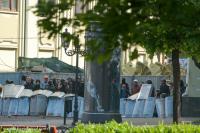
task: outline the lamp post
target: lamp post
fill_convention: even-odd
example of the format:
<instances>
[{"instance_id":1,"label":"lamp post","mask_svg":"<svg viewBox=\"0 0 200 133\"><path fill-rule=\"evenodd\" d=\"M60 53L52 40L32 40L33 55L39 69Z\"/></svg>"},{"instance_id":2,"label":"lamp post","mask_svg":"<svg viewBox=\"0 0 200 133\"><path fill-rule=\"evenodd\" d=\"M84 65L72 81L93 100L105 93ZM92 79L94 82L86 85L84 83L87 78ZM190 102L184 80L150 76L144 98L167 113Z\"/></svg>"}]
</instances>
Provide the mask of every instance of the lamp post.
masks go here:
<instances>
[{"instance_id":1,"label":"lamp post","mask_svg":"<svg viewBox=\"0 0 200 133\"><path fill-rule=\"evenodd\" d=\"M68 50L70 43L71 42L67 41L62 37L61 39L63 48L64 48L65 54L68 56L74 56L76 53L76 64L75 79L75 96L74 111L73 120L72 125L75 125L78 121L78 98L77 94L78 92L77 93L78 89L78 79L79 67L78 69L79 55L85 56L83 55L85 55L85 51L80 49L80 45L79 44L75 44L75 49ZM69 35L69 31L68 33L67 28L64 33L64 34L68 35L67 34ZM64 115L64 124L65 126L66 115ZM66 113L65 111L64 113Z\"/></svg>"}]
</instances>

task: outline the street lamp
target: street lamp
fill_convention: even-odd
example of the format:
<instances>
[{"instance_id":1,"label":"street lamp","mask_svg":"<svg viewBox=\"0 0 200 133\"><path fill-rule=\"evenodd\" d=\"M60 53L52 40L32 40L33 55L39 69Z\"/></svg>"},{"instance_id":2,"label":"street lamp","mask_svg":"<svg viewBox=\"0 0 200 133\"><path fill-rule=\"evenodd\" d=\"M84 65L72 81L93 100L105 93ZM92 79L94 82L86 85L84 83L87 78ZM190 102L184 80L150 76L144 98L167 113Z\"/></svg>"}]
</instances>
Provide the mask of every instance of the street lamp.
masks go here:
<instances>
[{"instance_id":1,"label":"street lamp","mask_svg":"<svg viewBox=\"0 0 200 133\"><path fill-rule=\"evenodd\" d=\"M75 49L68 50L70 43L70 41L66 41L64 37L61 37L61 39L62 45L67 56L72 56L76 54L76 64L75 79L75 96L74 111L73 120L72 125L75 125L78 121L78 100L77 96L78 86L78 79L79 67L78 69L79 55L80 55L84 56L86 52L84 51L86 50L82 50L81 51L80 46L79 44L75 44ZM63 34L67 35L66 36L71 34L66 30L68 29L65 29L65 32ZM65 126L66 115L64 115L64 124ZM66 113L65 111L64 113Z\"/></svg>"}]
</instances>

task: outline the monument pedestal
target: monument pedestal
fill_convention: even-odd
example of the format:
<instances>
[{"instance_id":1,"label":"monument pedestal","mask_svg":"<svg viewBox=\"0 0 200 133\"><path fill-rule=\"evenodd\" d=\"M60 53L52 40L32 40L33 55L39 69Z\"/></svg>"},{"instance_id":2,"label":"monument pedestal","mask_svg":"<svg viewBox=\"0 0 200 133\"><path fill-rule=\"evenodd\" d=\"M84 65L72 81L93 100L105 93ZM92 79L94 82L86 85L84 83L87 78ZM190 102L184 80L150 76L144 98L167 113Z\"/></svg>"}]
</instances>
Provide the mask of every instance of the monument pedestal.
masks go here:
<instances>
[{"instance_id":1,"label":"monument pedestal","mask_svg":"<svg viewBox=\"0 0 200 133\"><path fill-rule=\"evenodd\" d=\"M119 112L119 103L120 99L119 95L120 91L120 60L120 49L116 49L118 50L114 51L113 56L110 61L106 61L99 65L96 61L86 62L85 83L84 105L84 113L83 113L81 121L84 123L92 122L93 123L103 123L107 121L116 120L114 121L120 122L122 121L121 116Z\"/></svg>"},{"instance_id":2,"label":"monument pedestal","mask_svg":"<svg viewBox=\"0 0 200 133\"><path fill-rule=\"evenodd\" d=\"M90 123L88 122L95 123L105 123L107 121L115 120L117 122L122 122L121 114L117 113L106 113L108 112L104 113L95 113L85 112L82 114L82 119L80 120L84 123Z\"/></svg>"},{"instance_id":3,"label":"monument pedestal","mask_svg":"<svg viewBox=\"0 0 200 133\"><path fill-rule=\"evenodd\" d=\"M182 103L181 107L182 105L181 112L181 116L184 117L200 117L200 104L199 106L200 102L200 97L182 97Z\"/></svg>"}]
</instances>

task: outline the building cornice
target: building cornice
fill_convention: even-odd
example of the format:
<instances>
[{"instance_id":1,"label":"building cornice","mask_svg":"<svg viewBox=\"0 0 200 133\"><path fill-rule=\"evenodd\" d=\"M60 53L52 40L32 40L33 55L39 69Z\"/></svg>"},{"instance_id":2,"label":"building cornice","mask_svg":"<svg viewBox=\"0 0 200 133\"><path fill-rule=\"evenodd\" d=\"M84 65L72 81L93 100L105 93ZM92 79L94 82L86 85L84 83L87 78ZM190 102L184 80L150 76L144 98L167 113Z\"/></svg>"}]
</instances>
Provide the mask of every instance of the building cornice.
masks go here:
<instances>
[{"instance_id":1,"label":"building cornice","mask_svg":"<svg viewBox=\"0 0 200 133\"><path fill-rule=\"evenodd\" d=\"M18 15L20 13L17 11L10 11L4 10L0 10L0 14L7 14L14 15Z\"/></svg>"},{"instance_id":2,"label":"building cornice","mask_svg":"<svg viewBox=\"0 0 200 133\"><path fill-rule=\"evenodd\" d=\"M18 42L11 40L0 40L0 48L14 48L14 49L18 48Z\"/></svg>"},{"instance_id":3,"label":"building cornice","mask_svg":"<svg viewBox=\"0 0 200 133\"><path fill-rule=\"evenodd\" d=\"M54 51L56 49L53 47L41 47L40 45L39 50L46 51Z\"/></svg>"}]
</instances>

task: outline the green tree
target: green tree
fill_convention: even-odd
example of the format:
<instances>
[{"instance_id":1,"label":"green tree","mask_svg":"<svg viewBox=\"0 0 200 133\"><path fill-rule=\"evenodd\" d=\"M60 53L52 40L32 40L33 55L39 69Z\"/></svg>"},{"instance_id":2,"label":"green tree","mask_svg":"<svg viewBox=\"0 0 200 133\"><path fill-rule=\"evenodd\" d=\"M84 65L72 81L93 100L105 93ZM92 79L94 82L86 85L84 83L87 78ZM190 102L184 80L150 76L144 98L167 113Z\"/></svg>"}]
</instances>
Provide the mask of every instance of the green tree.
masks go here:
<instances>
[{"instance_id":1,"label":"green tree","mask_svg":"<svg viewBox=\"0 0 200 133\"><path fill-rule=\"evenodd\" d=\"M173 95L174 99L173 108L173 120L175 123L179 123L180 111L180 87L179 89L180 76L179 53L189 56L199 58L198 52L200 49L200 2L197 0L129 0L99 0L92 10L88 10L83 14L76 15L74 18L70 19L63 17L59 18L59 23L54 22L56 14L61 14L73 7L74 1L60 0L60 4L39 4L36 11L38 16L45 16L37 24L42 27L45 32L49 32L50 37L58 33L62 34L61 32L64 26L69 25L76 27L83 26L88 27L91 23L91 21L98 22L98 25L101 29L103 36L100 36L104 43L96 43L92 39L91 43L87 43L88 47L95 51L100 51L103 45L104 49L104 52L89 53L87 57L92 58L94 55L102 60L104 57L109 58L112 52L116 47L120 47L125 50L135 45L140 45L145 48L150 55L159 52L167 54L171 53L172 57L174 91ZM76 36L83 31L79 30L71 35L66 36L66 39L78 40ZM133 50L132 58L137 57L137 50ZM85 0L85 6L92 1L93 0Z\"/></svg>"}]
</instances>

